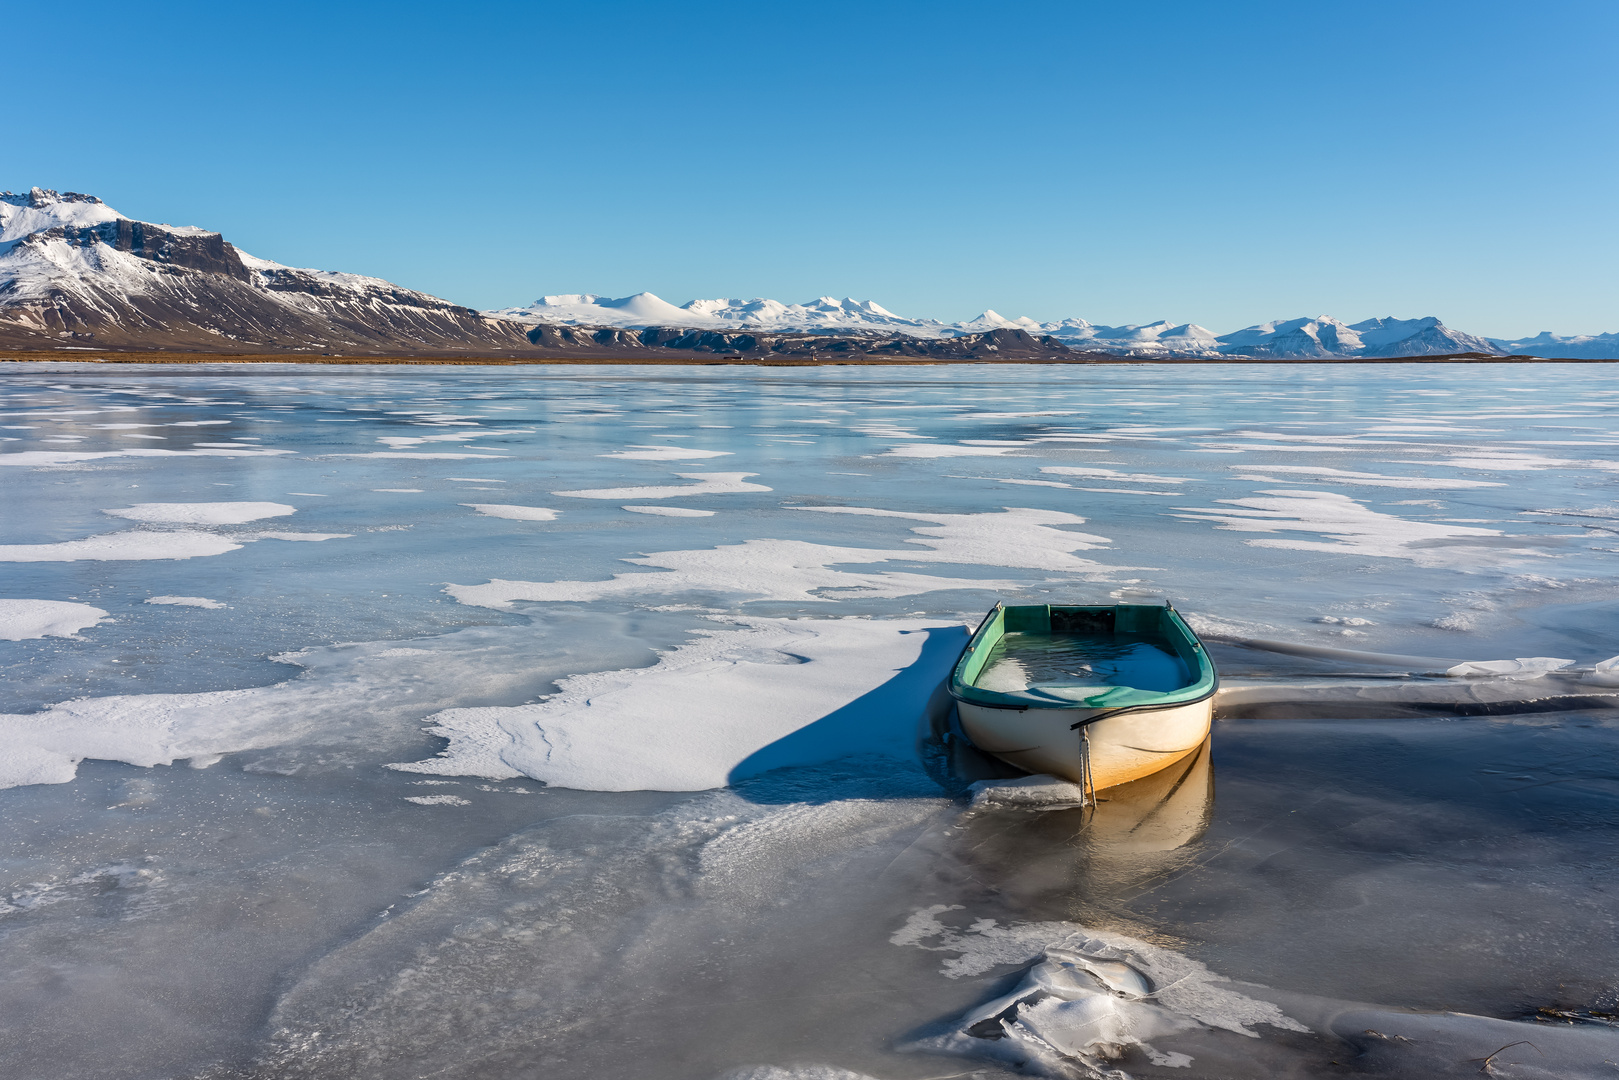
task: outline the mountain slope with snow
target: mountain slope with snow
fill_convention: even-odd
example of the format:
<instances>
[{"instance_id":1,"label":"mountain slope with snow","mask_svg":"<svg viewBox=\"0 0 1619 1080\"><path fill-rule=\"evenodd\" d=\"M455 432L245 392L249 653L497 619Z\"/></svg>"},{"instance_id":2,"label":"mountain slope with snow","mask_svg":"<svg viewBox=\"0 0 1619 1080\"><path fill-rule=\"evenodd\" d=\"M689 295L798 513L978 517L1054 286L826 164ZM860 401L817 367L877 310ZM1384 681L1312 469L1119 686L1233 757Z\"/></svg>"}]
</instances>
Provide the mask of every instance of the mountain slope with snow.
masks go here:
<instances>
[{"instance_id":1,"label":"mountain slope with snow","mask_svg":"<svg viewBox=\"0 0 1619 1080\"><path fill-rule=\"evenodd\" d=\"M0 344L28 348L73 346L221 351L286 350L361 352L483 351L530 348L524 327L375 278L289 267L241 253L217 233L198 228L161 225L129 219L92 196L33 188L27 195L0 193Z\"/></svg>"},{"instance_id":2,"label":"mountain slope with snow","mask_svg":"<svg viewBox=\"0 0 1619 1080\"><path fill-rule=\"evenodd\" d=\"M694 300L678 307L647 291L618 299L592 294L549 295L526 307L502 309L485 313L534 325L608 326L632 329L667 327L691 330L903 334L924 339L983 334L995 330L1020 330L1036 338L1051 337L1076 350L1144 357L1250 357L1276 359L1392 358L1477 353L1496 356L1508 352L1503 343L1453 330L1434 317L1416 319L1372 318L1351 325L1327 316L1271 321L1221 336L1195 323L1158 322L1107 327L1076 318L1044 323L1025 317L1010 319L991 309L972 319L955 323L905 318L871 301L823 297L801 305L769 300ZM1584 343L1598 339L1557 339Z\"/></svg>"},{"instance_id":3,"label":"mountain slope with snow","mask_svg":"<svg viewBox=\"0 0 1619 1080\"><path fill-rule=\"evenodd\" d=\"M1518 355L1528 355L1545 358L1619 359L1619 333L1562 336L1544 331L1532 337L1517 339L1492 338L1487 340L1507 353Z\"/></svg>"},{"instance_id":4,"label":"mountain slope with snow","mask_svg":"<svg viewBox=\"0 0 1619 1080\"><path fill-rule=\"evenodd\" d=\"M1140 355L1217 355L1215 335L1196 324L1155 323L1143 326L1099 326L1077 318L1042 324L1030 318L1008 319L991 310L971 320L952 324L897 315L872 301L823 297L798 305L771 300L699 299L678 307L647 291L616 299L593 294L548 295L528 306L492 310L485 314L538 325L607 326L634 329L661 327L688 329L773 331L777 332L902 334L927 339L977 335L997 330L1021 330L1035 337L1053 337L1074 349Z\"/></svg>"},{"instance_id":5,"label":"mountain slope with snow","mask_svg":"<svg viewBox=\"0 0 1619 1080\"><path fill-rule=\"evenodd\" d=\"M1501 354L1505 351L1487 339L1449 329L1435 317L1409 320L1375 318L1349 325L1327 316L1263 323L1218 337L1219 353L1266 358L1391 358L1466 353Z\"/></svg>"},{"instance_id":6,"label":"mountain slope with snow","mask_svg":"<svg viewBox=\"0 0 1619 1080\"><path fill-rule=\"evenodd\" d=\"M493 310L486 314L527 323L631 328L666 327L683 329L748 330L783 332L897 332L924 338L953 336L951 328L933 320L905 318L891 313L874 302L822 297L804 304L786 304L764 298L695 300L678 307L647 291L618 299L591 294L568 294L545 296L529 306Z\"/></svg>"}]
</instances>

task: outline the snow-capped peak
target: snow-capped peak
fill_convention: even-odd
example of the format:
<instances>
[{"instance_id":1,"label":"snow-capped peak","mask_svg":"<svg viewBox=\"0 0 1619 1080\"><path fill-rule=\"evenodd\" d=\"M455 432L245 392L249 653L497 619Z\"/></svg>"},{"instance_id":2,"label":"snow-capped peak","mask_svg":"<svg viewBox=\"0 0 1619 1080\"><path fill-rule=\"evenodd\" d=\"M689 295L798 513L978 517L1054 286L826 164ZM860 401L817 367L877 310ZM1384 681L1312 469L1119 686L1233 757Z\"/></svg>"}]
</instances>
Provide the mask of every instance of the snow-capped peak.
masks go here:
<instances>
[{"instance_id":1,"label":"snow-capped peak","mask_svg":"<svg viewBox=\"0 0 1619 1080\"><path fill-rule=\"evenodd\" d=\"M561 294L544 296L530 306L495 310L490 315L527 322L641 328L653 326L705 329L737 329L781 331L875 331L898 332L925 337L948 336L949 329L933 320L903 318L872 301L824 296L799 304L787 304L771 299L698 299L677 308L648 291L617 299L594 294Z\"/></svg>"},{"instance_id":2,"label":"snow-capped peak","mask_svg":"<svg viewBox=\"0 0 1619 1080\"><path fill-rule=\"evenodd\" d=\"M0 194L0 244L12 243L30 235L63 226L85 227L120 220L123 216L96 197L74 192L59 193L53 190L34 187L26 194L17 194L7 191Z\"/></svg>"}]
</instances>

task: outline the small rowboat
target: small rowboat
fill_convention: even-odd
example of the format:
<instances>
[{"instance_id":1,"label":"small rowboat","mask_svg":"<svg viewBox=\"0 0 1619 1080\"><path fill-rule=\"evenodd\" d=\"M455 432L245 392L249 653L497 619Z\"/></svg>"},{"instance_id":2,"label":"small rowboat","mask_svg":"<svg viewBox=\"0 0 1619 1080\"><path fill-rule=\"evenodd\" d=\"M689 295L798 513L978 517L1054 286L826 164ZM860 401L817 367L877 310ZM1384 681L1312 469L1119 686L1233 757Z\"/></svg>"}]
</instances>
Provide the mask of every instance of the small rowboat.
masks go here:
<instances>
[{"instance_id":1,"label":"small rowboat","mask_svg":"<svg viewBox=\"0 0 1619 1080\"><path fill-rule=\"evenodd\" d=\"M996 605L976 631L953 670L948 689L956 702L962 731L977 748L1025 771L1056 775L1080 784L1089 794L1152 775L1195 753L1209 735L1217 675L1202 643L1178 613L1168 605L1014 606Z\"/></svg>"}]
</instances>

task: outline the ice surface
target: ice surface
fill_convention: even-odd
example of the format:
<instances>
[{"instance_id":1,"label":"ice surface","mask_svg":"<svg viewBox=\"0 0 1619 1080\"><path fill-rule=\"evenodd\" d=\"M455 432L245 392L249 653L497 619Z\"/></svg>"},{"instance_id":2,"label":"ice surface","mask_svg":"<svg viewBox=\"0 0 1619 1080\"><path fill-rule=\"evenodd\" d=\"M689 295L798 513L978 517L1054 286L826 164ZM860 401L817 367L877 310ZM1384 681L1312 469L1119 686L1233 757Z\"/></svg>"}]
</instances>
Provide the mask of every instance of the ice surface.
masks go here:
<instances>
[{"instance_id":1,"label":"ice surface","mask_svg":"<svg viewBox=\"0 0 1619 1080\"><path fill-rule=\"evenodd\" d=\"M103 611L62 635L0 641L0 817L1 1066L8 1075L130 1079L524 1076L706 1080L725 1075L1008 1078L1047 1069L1155 1076L1477 1075L1478 1058L1527 1037L1491 1067L1499 1075L1606 1076L1619 1051L1600 1017L1619 1005L1610 919L1619 696L1615 405L1590 368L1435 365L746 369L51 365L6 368L7 551L8 593ZM1079 807L1070 785L1015 775L960 741L938 685L966 631L995 602L1172 601L1204 633L1223 679L1211 749L1135 792ZM297 505L290 518L154 520L143 508L211 505ZM1018 1034L986 1041L961 1024L1032 979L1063 990L988 1017ZM671 442L747 473L675 474ZM900 947L888 939L936 904L941 934ZM993 476L972 476L933 447L994 458ZM494 520L483 509L559 507L554 521ZM436 452L486 453L452 479ZM1203 1003L1154 995L1185 973ZM91 549L159 557L61 560ZM128 432L165 435L161 450L133 446ZM110 532L106 509L147 513ZM637 493L557 502L552 491ZM692 494L720 476L750 487ZM193 543L228 558L171 557Z\"/></svg>"},{"instance_id":2,"label":"ice surface","mask_svg":"<svg viewBox=\"0 0 1619 1080\"><path fill-rule=\"evenodd\" d=\"M0 599L0 640L18 641L49 636L56 637L72 637L80 630L94 626L108 617L108 612L87 604L70 602L33 599Z\"/></svg>"}]
</instances>

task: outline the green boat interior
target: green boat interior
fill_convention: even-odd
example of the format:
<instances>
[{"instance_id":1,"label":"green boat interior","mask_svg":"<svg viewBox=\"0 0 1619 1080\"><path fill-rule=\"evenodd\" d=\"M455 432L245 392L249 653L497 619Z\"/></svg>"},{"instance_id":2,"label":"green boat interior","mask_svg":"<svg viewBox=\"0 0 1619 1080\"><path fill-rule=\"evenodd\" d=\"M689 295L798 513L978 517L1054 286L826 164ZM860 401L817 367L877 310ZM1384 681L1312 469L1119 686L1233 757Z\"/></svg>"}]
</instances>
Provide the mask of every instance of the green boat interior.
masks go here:
<instances>
[{"instance_id":1,"label":"green boat interior","mask_svg":"<svg viewBox=\"0 0 1619 1080\"><path fill-rule=\"evenodd\" d=\"M990 614L966 648L951 680L951 691L959 699L985 705L1016 708L1081 706L1111 708L1175 704L1204 698L1214 687L1214 670L1196 636L1172 608L1157 605L1066 606L1030 605L1009 607L1001 605Z\"/></svg>"}]
</instances>

